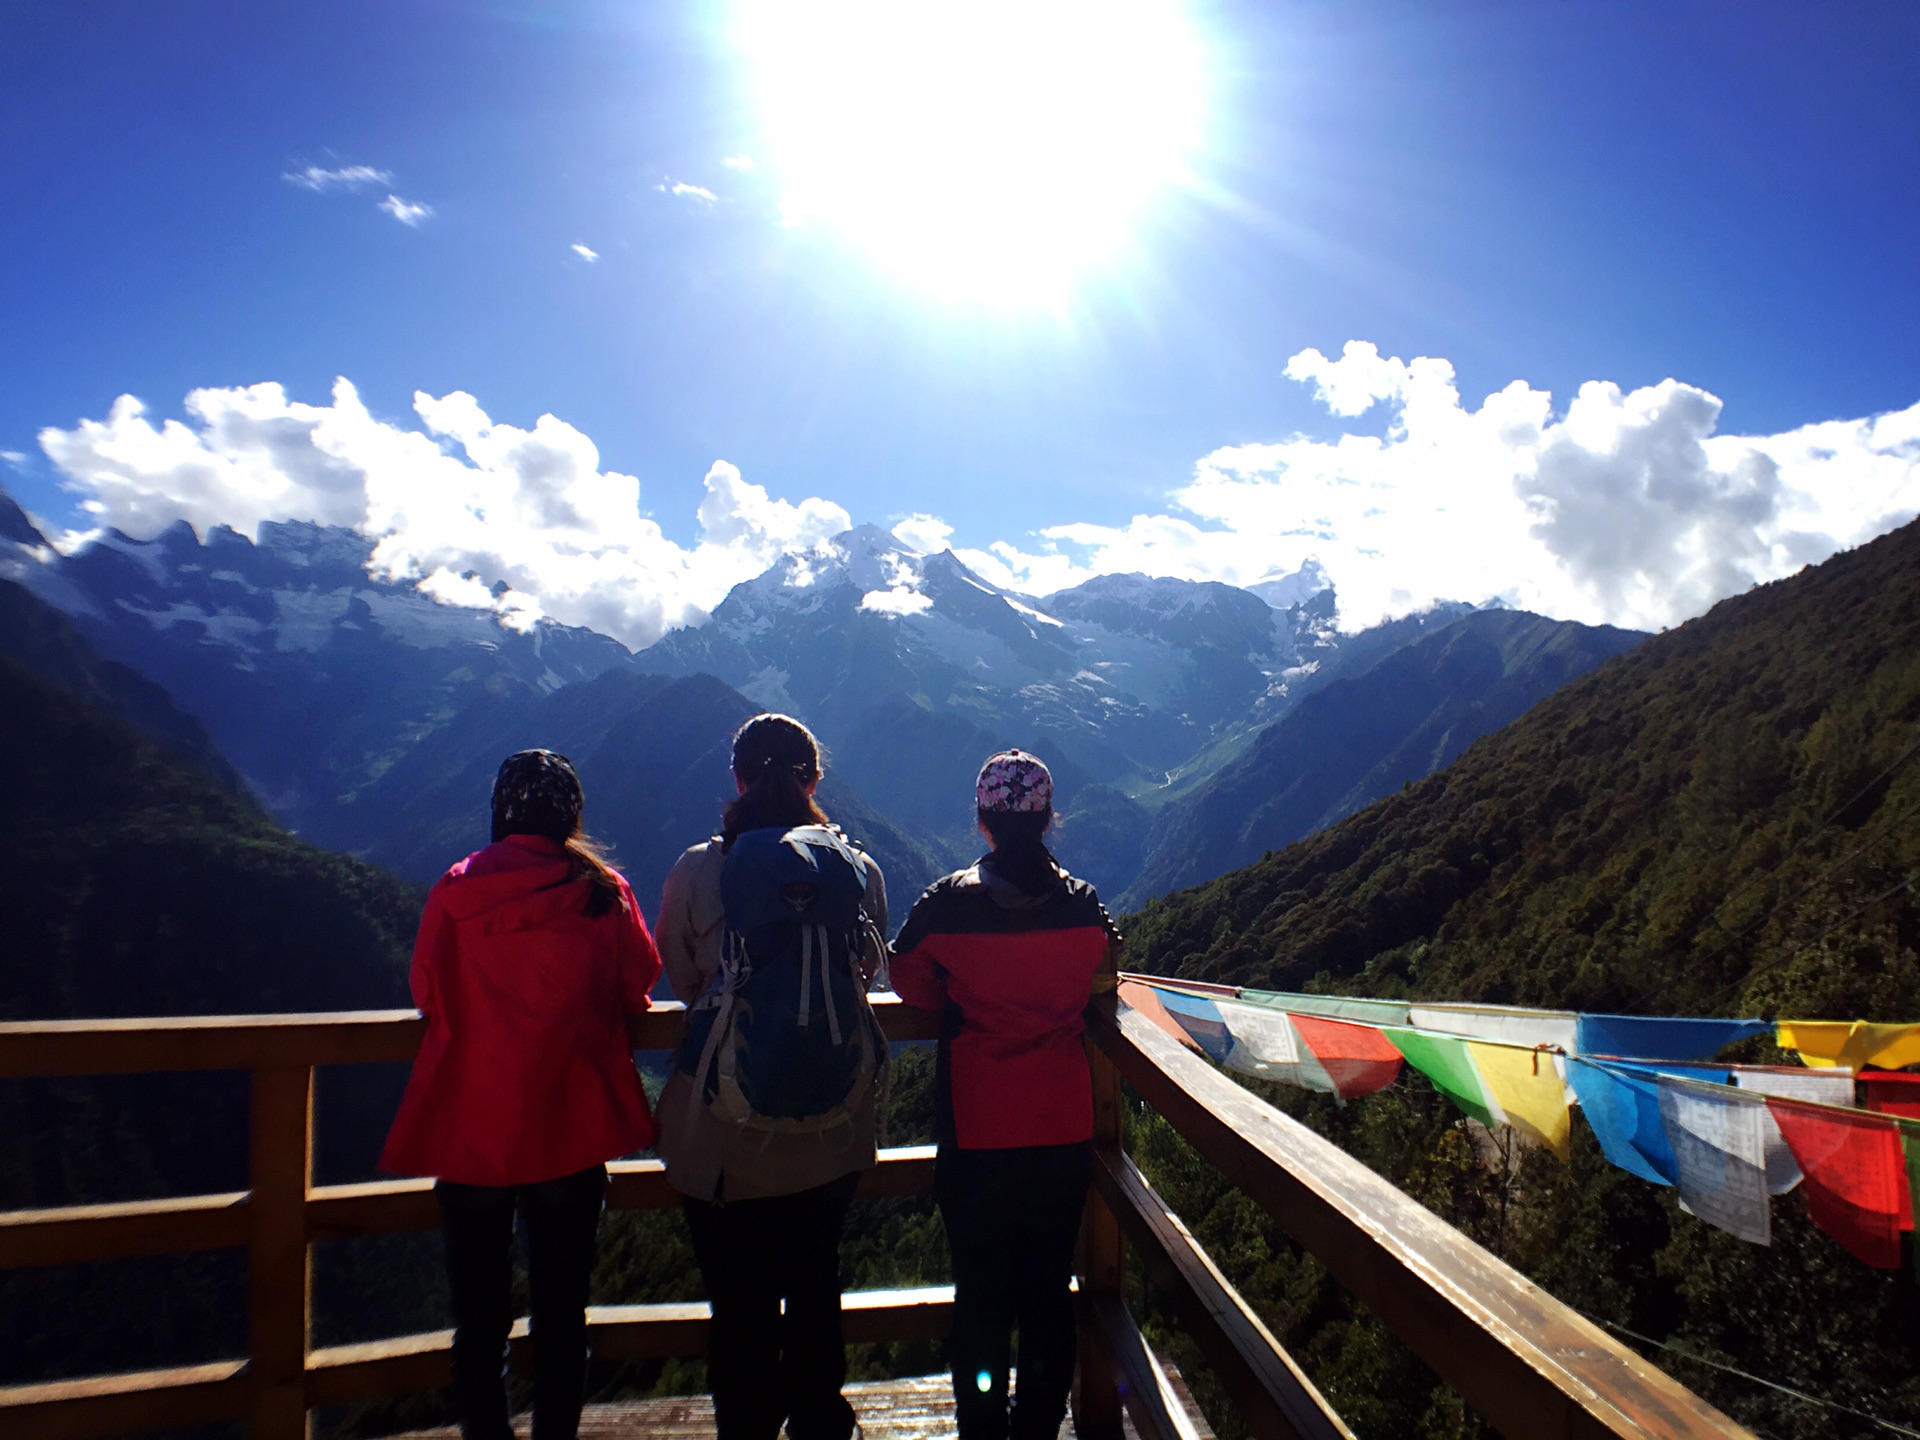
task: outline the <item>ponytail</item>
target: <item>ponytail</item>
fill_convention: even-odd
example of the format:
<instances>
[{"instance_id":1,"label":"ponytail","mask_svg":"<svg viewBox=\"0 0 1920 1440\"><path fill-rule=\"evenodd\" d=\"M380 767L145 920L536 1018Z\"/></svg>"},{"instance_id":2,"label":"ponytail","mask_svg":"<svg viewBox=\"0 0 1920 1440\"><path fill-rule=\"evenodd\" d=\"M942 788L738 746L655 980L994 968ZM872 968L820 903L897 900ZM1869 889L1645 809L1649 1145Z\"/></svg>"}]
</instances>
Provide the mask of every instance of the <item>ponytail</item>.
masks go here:
<instances>
[{"instance_id":1,"label":"ponytail","mask_svg":"<svg viewBox=\"0 0 1920 1440\"><path fill-rule=\"evenodd\" d=\"M572 863L569 882L583 878L589 883L583 914L590 918L597 918L625 905L621 878L609 863L601 846L583 832L577 830L563 842L565 851Z\"/></svg>"},{"instance_id":2,"label":"ponytail","mask_svg":"<svg viewBox=\"0 0 1920 1440\"><path fill-rule=\"evenodd\" d=\"M766 713L749 720L734 737L731 769L745 789L723 811L722 850L729 850L738 835L752 829L831 823L808 791L822 776L821 758L817 741L804 725L788 716Z\"/></svg>"},{"instance_id":3,"label":"ponytail","mask_svg":"<svg viewBox=\"0 0 1920 1440\"><path fill-rule=\"evenodd\" d=\"M1014 812L981 808L977 812L978 821L992 839L993 851L981 862L1021 891L1040 894L1060 884L1061 872L1043 837L1055 819L1051 810Z\"/></svg>"}]
</instances>

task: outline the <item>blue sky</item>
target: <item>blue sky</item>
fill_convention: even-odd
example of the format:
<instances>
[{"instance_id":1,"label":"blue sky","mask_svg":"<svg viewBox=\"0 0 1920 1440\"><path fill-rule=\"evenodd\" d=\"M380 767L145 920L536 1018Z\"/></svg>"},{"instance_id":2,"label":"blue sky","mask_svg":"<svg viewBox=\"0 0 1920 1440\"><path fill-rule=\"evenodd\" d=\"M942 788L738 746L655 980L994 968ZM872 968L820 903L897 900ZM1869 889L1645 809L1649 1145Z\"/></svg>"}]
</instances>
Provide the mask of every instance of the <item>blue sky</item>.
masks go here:
<instances>
[{"instance_id":1,"label":"blue sky","mask_svg":"<svg viewBox=\"0 0 1920 1440\"><path fill-rule=\"evenodd\" d=\"M101 1L0 12L1 450L22 456L0 479L45 520L77 525L90 462L69 455L65 476L36 440L137 395L157 425L195 388L280 383L290 400L323 407L339 375L380 420L419 430L412 396L467 391L496 423L526 428L549 412L592 439L602 469L632 476L667 541L691 547L715 460L789 501L824 496L857 521L938 515L959 547L1047 557L1072 544L1045 527L1124 527L1138 514L1240 529L1239 510L1182 499L1204 458L1230 448L1394 435L1413 391L1382 380L1357 414L1334 414L1323 385L1285 375L1291 356L1366 340L1385 356L1450 360L1465 411L1516 379L1552 396L1550 423L1590 380L1632 392L1672 378L1724 401L1710 431L1756 438L1905 411L1920 400L1920 10L1903 0L1808 3L1213 3L1186 6L1205 60L1208 126L1189 172L1141 210L1120 255L1041 306L950 299L897 278L829 228L780 225L780 181L729 8L408 0L302 6ZM1663 618L1607 602L1567 547L1548 546L1563 611ZM307 188L284 176L356 165L384 173L378 183ZM1845 544L1887 519L1863 499L1820 532ZM1914 456L1883 436L1872 457L1897 456L1891 515L1904 515ZM1777 525L1754 575L1811 557ZM1300 457L1269 454L1234 482L1272 486ZM1071 552L1112 569L1131 551L1111 534ZM1173 559L1164 566L1248 581L1247 563ZM1511 597L1546 604L1554 587L1518 567ZM409 226L376 206L389 195L430 209ZM1017 563L1001 577L1042 589L1043 570ZM1658 564L1640 564L1642 593L1666 584Z\"/></svg>"}]
</instances>

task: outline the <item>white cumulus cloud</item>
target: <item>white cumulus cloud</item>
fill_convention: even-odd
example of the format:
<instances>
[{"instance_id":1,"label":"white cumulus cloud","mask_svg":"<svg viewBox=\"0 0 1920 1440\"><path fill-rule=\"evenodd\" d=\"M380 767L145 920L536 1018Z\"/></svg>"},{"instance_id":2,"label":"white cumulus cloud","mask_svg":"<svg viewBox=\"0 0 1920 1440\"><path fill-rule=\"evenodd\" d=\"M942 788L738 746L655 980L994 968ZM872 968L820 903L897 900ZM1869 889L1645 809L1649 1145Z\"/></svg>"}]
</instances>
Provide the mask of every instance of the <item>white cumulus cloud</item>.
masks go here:
<instances>
[{"instance_id":1,"label":"white cumulus cloud","mask_svg":"<svg viewBox=\"0 0 1920 1440\"><path fill-rule=\"evenodd\" d=\"M581 243L574 243L569 247L573 252L584 260L590 263L596 262L601 258L598 252Z\"/></svg>"},{"instance_id":2,"label":"white cumulus cloud","mask_svg":"<svg viewBox=\"0 0 1920 1440\"><path fill-rule=\"evenodd\" d=\"M721 163L726 168L738 171L750 172L757 169L757 163L752 156L745 154L739 154L725 157Z\"/></svg>"},{"instance_id":3,"label":"white cumulus cloud","mask_svg":"<svg viewBox=\"0 0 1920 1440\"><path fill-rule=\"evenodd\" d=\"M1920 513L1920 406L1867 419L1825 422L1774 436L1717 435L1720 399L1674 379L1627 393L1609 382L1588 382L1559 415L1549 394L1517 380L1471 409L1462 404L1449 361L1382 357L1371 343L1349 342L1337 360L1310 349L1294 355L1285 368L1337 416L1358 416L1383 403L1389 408L1386 432L1224 447L1200 459L1189 482L1169 496L1177 513L1139 514L1124 525L1063 524L959 554L996 582L1044 594L1102 573L1137 571L1245 584L1317 559L1337 586L1343 623L1356 628L1442 600L1501 601L1565 618L1647 627L1679 623L1727 596L1872 538Z\"/></svg>"},{"instance_id":4,"label":"white cumulus cloud","mask_svg":"<svg viewBox=\"0 0 1920 1440\"><path fill-rule=\"evenodd\" d=\"M717 194L706 187L667 179L655 187L659 191L675 197L691 199L710 206L720 199Z\"/></svg>"},{"instance_id":5,"label":"white cumulus cloud","mask_svg":"<svg viewBox=\"0 0 1920 1440\"><path fill-rule=\"evenodd\" d=\"M781 501L722 461L708 472L697 543L679 546L641 513L638 478L601 469L599 451L583 432L548 414L527 429L493 421L470 394L414 395L420 430L372 417L351 384L342 378L325 406L291 401L278 384L194 391L186 398L187 421L152 422L136 398L122 395L105 419L41 431L40 442L94 521L144 539L183 518L203 532L220 523L255 536L262 520L298 520L352 527L375 542L371 568L383 578L412 582L444 603L491 608L508 624L524 628L542 615L600 630L638 649L675 627L699 623L733 584L758 574L783 554L809 550L851 526L846 510L825 500Z\"/></svg>"},{"instance_id":6,"label":"white cumulus cloud","mask_svg":"<svg viewBox=\"0 0 1920 1440\"><path fill-rule=\"evenodd\" d=\"M418 226L422 220L431 217L434 212L430 205L406 201L395 194L389 193L385 199L379 203L378 208L410 228Z\"/></svg>"},{"instance_id":7,"label":"white cumulus cloud","mask_svg":"<svg viewBox=\"0 0 1920 1440\"><path fill-rule=\"evenodd\" d=\"M1351 341L1337 359L1303 349L1286 368L1334 413L1352 418L1384 405L1384 426L1224 447L1202 456L1163 506L1116 525L1074 521L957 552L995 584L1043 595L1103 573L1139 572L1248 585L1318 565L1337 588L1343 624L1355 629L1441 600L1498 601L1565 618L1651 628L1687 619L1724 597L1880 535L1920 513L1920 408L1818 423L1774 435L1718 434L1721 401L1676 379L1629 392L1599 380L1582 386L1561 411L1548 393L1518 380L1468 407L1445 359L1382 357L1374 346ZM489 607L514 626L547 615L645 645L672 627L699 623L731 586L850 527L848 512L828 499L779 500L720 460L707 472L695 545L674 544L641 511L638 479L603 469L591 439L549 414L527 429L494 422L470 394L415 395L419 429L376 420L344 379L324 406L291 401L277 384L194 391L182 420L152 421L137 398L122 395L105 418L43 431L39 441L95 523L148 537L178 519L255 534L262 520L301 519L353 527L376 542L375 568L449 603ZM955 531L941 516L915 512L897 520L892 534L921 555L947 549ZM867 609L910 615L929 604L908 575L894 574L865 596Z\"/></svg>"},{"instance_id":8,"label":"white cumulus cloud","mask_svg":"<svg viewBox=\"0 0 1920 1440\"><path fill-rule=\"evenodd\" d=\"M904 544L921 554L928 555L941 553L948 548L954 528L937 517L927 513L915 513L906 517L893 526L891 533Z\"/></svg>"},{"instance_id":9,"label":"white cumulus cloud","mask_svg":"<svg viewBox=\"0 0 1920 1440\"><path fill-rule=\"evenodd\" d=\"M354 165L331 169L312 165L298 171L286 172L282 178L289 182L318 192L336 188L356 189L365 186L390 184L392 179L390 172L367 165Z\"/></svg>"}]
</instances>

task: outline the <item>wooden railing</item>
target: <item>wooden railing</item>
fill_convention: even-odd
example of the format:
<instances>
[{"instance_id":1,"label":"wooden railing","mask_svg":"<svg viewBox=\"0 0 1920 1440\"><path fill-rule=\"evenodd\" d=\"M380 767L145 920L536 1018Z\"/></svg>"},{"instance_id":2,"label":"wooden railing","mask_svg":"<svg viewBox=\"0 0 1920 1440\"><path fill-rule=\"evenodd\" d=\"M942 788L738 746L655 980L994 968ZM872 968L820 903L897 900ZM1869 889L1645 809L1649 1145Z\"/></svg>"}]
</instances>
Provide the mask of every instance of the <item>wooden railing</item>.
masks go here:
<instances>
[{"instance_id":1,"label":"wooden railing","mask_svg":"<svg viewBox=\"0 0 1920 1440\"><path fill-rule=\"evenodd\" d=\"M1171 1302L1253 1435L1328 1440L1351 1433L1125 1154L1122 1078L1289 1231L1495 1426L1510 1436L1727 1437L1746 1433L1327 1142L1267 1106L1125 1008L1096 1013L1090 1035L1096 1098L1095 1178L1078 1263L1083 1357L1073 1405L1082 1440L1119 1440L1123 1406L1143 1440L1188 1440L1196 1431L1125 1305L1129 1244ZM0 1213L0 1269L232 1248L248 1251L248 1358L172 1369L0 1388L0 1435L12 1440L80 1440L132 1431L242 1419L259 1440L305 1437L314 1407L444 1386L450 1379L450 1331L314 1350L310 1343L311 1244L323 1240L435 1228L439 1220L428 1180L321 1186L311 1184L313 1067L410 1060L425 1027L415 1012L0 1024L0 1078L241 1069L250 1072L249 1189L228 1194ZM589 1307L592 1353L604 1359L702 1355L710 1317L704 1303ZM848 1294L845 1329L850 1343L942 1337L951 1318L951 1287ZM932 1148L887 1149L860 1187L864 1195L916 1195L932 1188ZM615 1162L607 1203L616 1209L677 1206L658 1161ZM937 1020L884 997L876 1007L890 1040L932 1039ZM665 1049L677 1041L681 1007L663 1006L631 1023L635 1049ZM525 1361L525 1323L515 1328L515 1361Z\"/></svg>"}]
</instances>

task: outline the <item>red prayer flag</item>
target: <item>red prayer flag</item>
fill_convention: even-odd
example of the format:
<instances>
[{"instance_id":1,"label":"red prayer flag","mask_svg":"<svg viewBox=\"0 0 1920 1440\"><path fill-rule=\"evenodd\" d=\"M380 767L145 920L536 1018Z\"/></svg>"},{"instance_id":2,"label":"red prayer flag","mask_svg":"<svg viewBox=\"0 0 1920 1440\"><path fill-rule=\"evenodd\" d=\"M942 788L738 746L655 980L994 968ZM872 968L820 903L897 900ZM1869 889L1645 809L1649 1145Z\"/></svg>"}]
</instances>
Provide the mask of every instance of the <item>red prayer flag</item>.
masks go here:
<instances>
[{"instance_id":1,"label":"red prayer flag","mask_svg":"<svg viewBox=\"0 0 1920 1440\"><path fill-rule=\"evenodd\" d=\"M1287 1012L1303 1041L1326 1071L1341 1098L1349 1099L1379 1091L1396 1079L1403 1061L1401 1053L1378 1027Z\"/></svg>"},{"instance_id":2,"label":"red prayer flag","mask_svg":"<svg viewBox=\"0 0 1920 1440\"><path fill-rule=\"evenodd\" d=\"M1879 1268L1899 1268L1901 1230L1913 1228L1912 1209L1899 1123L1889 1117L1769 1096L1766 1102L1805 1178L1804 1187L1813 1221L1858 1258Z\"/></svg>"},{"instance_id":3,"label":"red prayer flag","mask_svg":"<svg viewBox=\"0 0 1920 1440\"><path fill-rule=\"evenodd\" d=\"M1863 1072L1856 1077L1864 1091L1864 1107L1871 1111L1920 1119L1920 1075L1889 1072Z\"/></svg>"}]
</instances>

